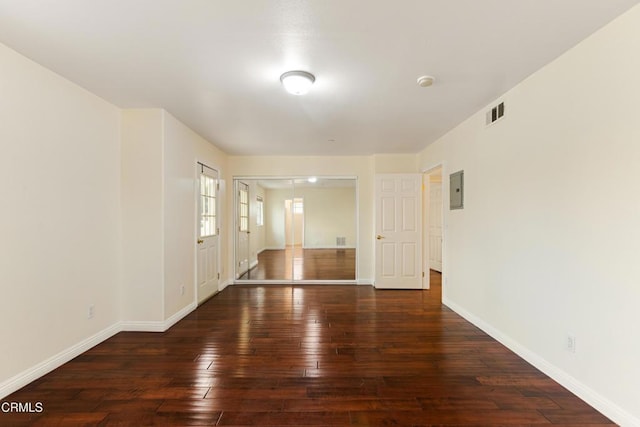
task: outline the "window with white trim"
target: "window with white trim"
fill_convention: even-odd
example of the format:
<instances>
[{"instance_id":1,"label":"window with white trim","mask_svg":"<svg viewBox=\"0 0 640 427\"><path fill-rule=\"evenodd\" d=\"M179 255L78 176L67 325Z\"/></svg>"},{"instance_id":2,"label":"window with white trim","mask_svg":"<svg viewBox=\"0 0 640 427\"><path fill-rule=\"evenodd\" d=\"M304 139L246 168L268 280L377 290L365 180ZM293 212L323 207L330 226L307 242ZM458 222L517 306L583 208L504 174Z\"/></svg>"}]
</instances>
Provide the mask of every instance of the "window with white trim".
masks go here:
<instances>
[{"instance_id":1,"label":"window with white trim","mask_svg":"<svg viewBox=\"0 0 640 427\"><path fill-rule=\"evenodd\" d=\"M263 226L264 224L264 203L262 197L258 196L257 195L256 202L256 220L257 226Z\"/></svg>"},{"instance_id":2,"label":"window with white trim","mask_svg":"<svg viewBox=\"0 0 640 427\"><path fill-rule=\"evenodd\" d=\"M217 235L217 207L216 200L217 196L216 192L217 188L217 180L205 174L200 174L200 237L207 237Z\"/></svg>"},{"instance_id":3,"label":"window with white trim","mask_svg":"<svg viewBox=\"0 0 640 427\"><path fill-rule=\"evenodd\" d=\"M244 232L249 231L249 210L248 187L246 184L241 183L239 190L239 231Z\"/></svg>"}]
</instances>

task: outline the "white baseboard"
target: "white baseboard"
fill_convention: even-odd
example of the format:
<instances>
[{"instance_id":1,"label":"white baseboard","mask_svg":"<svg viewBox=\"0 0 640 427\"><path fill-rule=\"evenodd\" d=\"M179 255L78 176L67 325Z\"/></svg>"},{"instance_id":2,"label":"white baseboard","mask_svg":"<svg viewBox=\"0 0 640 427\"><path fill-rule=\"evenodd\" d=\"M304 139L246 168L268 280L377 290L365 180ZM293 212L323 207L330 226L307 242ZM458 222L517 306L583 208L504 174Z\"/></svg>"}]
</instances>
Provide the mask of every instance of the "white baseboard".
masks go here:
<instances>
[{"instance_id":1,"label":"white baseboard","mask_svg":"<svg viewBox=\"0 0 640 427\"><path fill-rule=\"evenodd\" d=\"M503 333L443 295L442 303L479 328L557 382L619 425L632 427L640 427L640 420L634 416L564 371Z\"/></svg>"},{"instance_id":2,"label":"white baseboard","mask_svg":"<svg viewBox=\"0 0 640 427\"><path fill-rule=\"evenodd\" d=\"M228 279L219 284L219 292L220 292L226 288L228 286L233 283L233 281L229 279Z\"/></svg>"},{"instance_id":3,"label":"white baseboard","mask_svg":"<svg viewBox=\"0 0 640 427\"><path fill-rule=\"evenodd\" d=\"M8 379L0 384L0 399L1 399L18 390L32 382L66 363L95 346L108 339L121 331L119 322L93 335L24 371Z\"/></svg>"},{"instance_id":4,"label":"white baseboard","mask_svg":"<svg viewBox=\"0 0 640 427\"><path fill-rule=\"evenodd\" d=\"M165 330L163 321L124 321L120 323L121 325L121 331L126 332L164 332Z\"/></svg>"},{"instance_id":5,"label":"white baseboard","mask_svg":"<svg viewBox=\"0 0 640 427\"><path fill-rule=\"evenodd\" d=\"M195 302L190 304L164 321L121 321L85 339L38 364L8 379L0 384L0 399L5 397L61 366L76 357L120 332L126 331L145 332L163 332L167 330L198 307Z\"/></svg>"},{"instance_id":6,"label":"white baseboard","mask_svg":"<svg viewBox=\"0 0 640 427\"><path fill-rule=\"evenodd\" d=\"M166 331L179 321L197 308L197 302L193 302L188 305L164 321L124 321L120 322L121 331L132 332L164 332Z\"/></svg>"},{"instance_id":7,"label":"white baseboard","mask_svg":"<svg viewBox=\"0 0 640 427\"><path fill-rule=\"evenodd\" d=\"M358 285L366 285L373 286L373 279L358 279L357 282Z\"/></svg>"},{"instance_id":8,"label":"white baseboard","mask_svg":"<svg viewBox=\"0 0 640 427\"><path fill-rule=\"evenodd\" d=\"M164 321L165 328L163 332L169 329L197 308L197 302L193 301L193 302L182 309Z\"/></svg>"},{"instance_id":9,"label":"white baseboard","mask_svg":"<svg viewBox=\"0 0 640 427\"><path fill-rule=\"evenodd\" d=\"M304 246L303 249L357 249L353 246L343 246L328 245L324 246Z\"/></svg>"}]
</instances>

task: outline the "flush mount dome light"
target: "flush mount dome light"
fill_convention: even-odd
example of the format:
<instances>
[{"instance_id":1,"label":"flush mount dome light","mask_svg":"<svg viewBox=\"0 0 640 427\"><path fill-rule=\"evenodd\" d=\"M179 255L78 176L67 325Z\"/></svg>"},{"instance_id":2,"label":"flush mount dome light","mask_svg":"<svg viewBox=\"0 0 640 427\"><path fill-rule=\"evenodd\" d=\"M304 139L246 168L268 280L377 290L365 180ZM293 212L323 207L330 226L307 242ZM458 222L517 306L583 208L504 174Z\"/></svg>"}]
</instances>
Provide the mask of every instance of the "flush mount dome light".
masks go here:
<instances>
[{"instance_id":1,"label":"flush mount dome light","mask_svg":"<svg viewBox=\"0 0 640 427\"><path fill-rule=\"evenodd\" d=\"M428 87L434 84L435 78L431 76L425 75L426 76L422 76L417 79L417 82L420 87Z\"/></svg>"},{"instance_id":2,"label":"flush mount dome light","mask_svg":"<svg viewBox=\"0 0 640 427\"><path fill-rule=\"evenodd\" d=\"M285 73L281 75L280 79L285 89L290 93L296 95L303 95L307 93L314 82L315 78L312 74L307 72L297 70L299 71L290 71Z\"/></svg>"}]
</instances>

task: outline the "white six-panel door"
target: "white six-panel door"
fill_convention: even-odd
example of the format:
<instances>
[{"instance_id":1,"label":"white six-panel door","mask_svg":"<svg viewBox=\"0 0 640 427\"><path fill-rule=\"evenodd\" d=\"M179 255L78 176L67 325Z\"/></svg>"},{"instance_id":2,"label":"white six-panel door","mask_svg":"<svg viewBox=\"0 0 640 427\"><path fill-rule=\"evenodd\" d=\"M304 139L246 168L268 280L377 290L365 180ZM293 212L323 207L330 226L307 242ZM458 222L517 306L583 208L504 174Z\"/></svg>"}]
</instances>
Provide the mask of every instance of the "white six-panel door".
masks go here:
<instances>
[{"instance_id":1,"label":"white six-panel door","mask_svg":"<svg viewBox=\"0 0 640 427\"><path fill-rule=\"evenodd\" d=\"M197 244L197 299L200 304L218 291L219 279L218 256L219 225L218 212L218 171L202 166L199 180L199 228Z\"/></svg>"},{"instance_id":2,"label":"white six-panel door","mask_svg":"<svg viewBox=\"0 0 640 427\"><path fill-rule=\"evenodd\" d=\"M378 174L375 182L376 248L376 269L375 288L422 289L422 251L421 247L422 219L422 176L418 174Z\"/></svg>"}]
</instances>

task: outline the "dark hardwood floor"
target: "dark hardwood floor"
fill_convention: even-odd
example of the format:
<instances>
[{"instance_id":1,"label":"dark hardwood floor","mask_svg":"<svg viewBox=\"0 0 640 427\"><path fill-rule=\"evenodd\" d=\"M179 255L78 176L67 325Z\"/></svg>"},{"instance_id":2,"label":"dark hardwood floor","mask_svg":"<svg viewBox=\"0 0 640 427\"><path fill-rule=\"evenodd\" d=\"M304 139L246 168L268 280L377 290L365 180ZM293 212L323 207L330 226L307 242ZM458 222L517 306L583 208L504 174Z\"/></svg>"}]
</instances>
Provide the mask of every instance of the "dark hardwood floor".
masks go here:
<instances>
[{"instance_id":1,"label":"dark hardwood floor","mask_svg":"<svg viewBox=\"0 0 640 427\"><path fill-rule=\"evenodd\" d=\"M356 280L356 262L355 249L304 249L300 246L289 246L283 250L264 250L258 256L258 265L241 276L240 280Z\"/></svg>"},{"instance_id":2,"label":"dark hardwood floor","mask_svg":"<svg viewBox=\"0 0 640 427\"><path fill-rule=\"evenodd\" d=\"M45 411L39 414L0 414L0 425L104 425L143 426L147 425L372 426L534 425L595 426L613 425L609 420L440 303L439 275L432 272L432 289L428 291L376 290L368 286L230 286L165 333L120 333L7 398L5 402L41 402Z\"/></svg>"}]
</instances>

